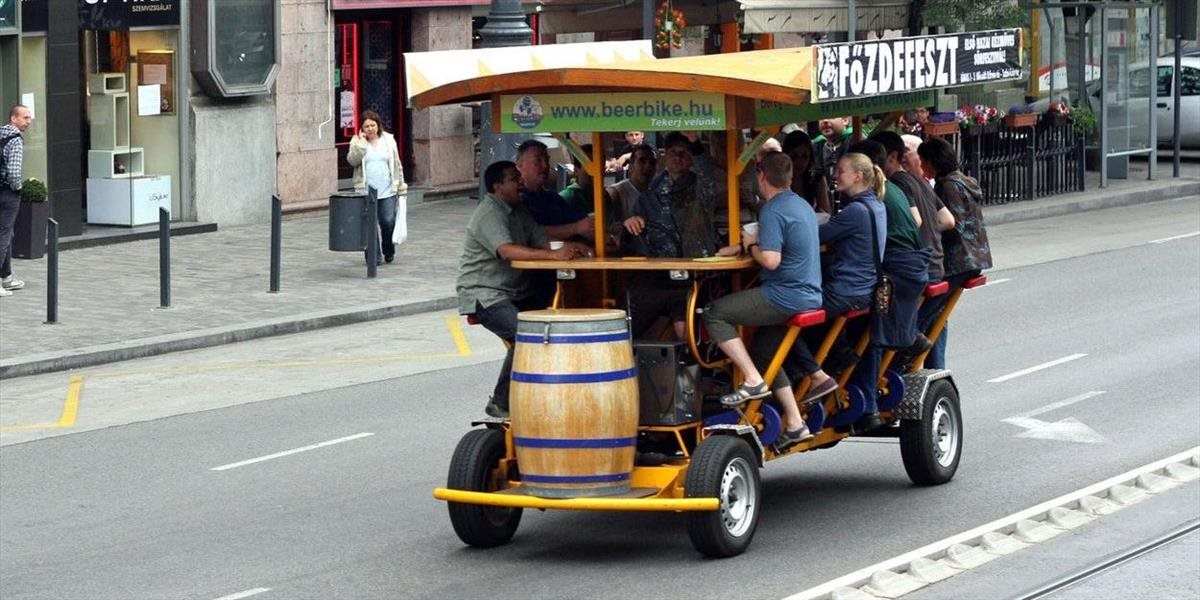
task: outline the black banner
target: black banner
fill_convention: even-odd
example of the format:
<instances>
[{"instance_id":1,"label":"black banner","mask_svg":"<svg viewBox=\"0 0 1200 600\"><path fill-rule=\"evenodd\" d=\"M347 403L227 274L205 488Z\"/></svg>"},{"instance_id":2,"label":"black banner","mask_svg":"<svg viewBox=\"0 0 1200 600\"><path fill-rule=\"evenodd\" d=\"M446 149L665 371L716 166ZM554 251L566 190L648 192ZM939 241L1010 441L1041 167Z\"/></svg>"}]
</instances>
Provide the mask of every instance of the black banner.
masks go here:
<instances>
[{"instance_id":1,"label":"black banner","mask_svg":"<svg viewBox=\"0 0 1200 600\"><path fill-rule=\"evenodd\" d=\"M80 29L101 30L126 29L133 27L144 27L180 25L180 10L179 5L182 0L79 0L79 25Z\"/></svg>"},{"instance_id":2,"label":"black banner","mask_svg":"<svg viewBox=\"0 0 1200 600\"><path fill-rule=\"evenodd\" d=\"M48 0L21 0L22 12L22 16L21 27L23 32L45 32L48 28Z\"/></svg>"},{"instance_id":3,"label":"black banner","mask_svg":"<svg viewBox=\"0 0 1200 600\"><path fill-rule=\"evenodd\" d=\"M1021 33L1019 29L999 30L854 42L814 46L813 85L812 101L816 102L973 84L994 81L1017 80L1022 79L1021 56Z\"/></svg>"}]
</instances>

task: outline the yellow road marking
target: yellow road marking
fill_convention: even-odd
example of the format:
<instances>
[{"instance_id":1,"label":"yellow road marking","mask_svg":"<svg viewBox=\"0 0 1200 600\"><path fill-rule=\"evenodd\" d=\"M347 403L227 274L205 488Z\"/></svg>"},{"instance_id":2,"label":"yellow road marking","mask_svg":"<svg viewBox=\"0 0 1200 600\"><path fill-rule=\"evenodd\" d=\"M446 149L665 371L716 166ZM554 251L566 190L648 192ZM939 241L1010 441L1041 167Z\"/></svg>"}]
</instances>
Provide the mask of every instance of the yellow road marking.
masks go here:
<instances>
[{"instance_id":1,"label":"yellow road marking","mask_svg":"<svg viewBox=\"0 0 1200 600\"><path fill-rule=\"evenodd\" d=\"M446 323L457 348L459 356L470 356L472 351L460 324L458 315L446 317Z\"/></svg>"},{"instance_id":2,"label":"yellow road marking","mask_svg":"<svg viewBox=\"0 0 1200 600\"><path fill-rule=\"evenodd\" d=\"M0 431L11 431L56 428L66 428L74 425L77 417L79 400L83 384L83 376L71 376L63 408L58 422L52 423L41 423L7 426L0 426Z\"/></svg>"},{"instance_id":3,"label":"yellow road marking","mask_svg":"<svg viewBox=\"0 0 1200 600\"><path fill-rule=\"evenodd\" d=\"M226 364L103 372L88 375L92 377L104 379L138 375L182 374L257 369L306 367L379 363L412 360L467 357L472 355L472 350L459 321L459 316L447 316L445 321L456 348L456 353L386 355L380 356L267 362L230 363ZM39 423L5 426L0 426L0 431L11 431L71 427L75 424L84 378L80 376L71 376L62 412L58 421L53 423Z\"/></svg>"}]
</instances>

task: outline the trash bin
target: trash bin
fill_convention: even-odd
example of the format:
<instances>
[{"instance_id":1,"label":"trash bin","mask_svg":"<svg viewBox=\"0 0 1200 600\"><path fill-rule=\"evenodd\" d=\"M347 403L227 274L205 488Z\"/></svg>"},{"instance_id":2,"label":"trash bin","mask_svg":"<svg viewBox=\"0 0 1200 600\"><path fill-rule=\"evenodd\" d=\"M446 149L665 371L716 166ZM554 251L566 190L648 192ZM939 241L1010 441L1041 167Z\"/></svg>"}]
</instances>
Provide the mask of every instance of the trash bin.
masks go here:
<instances>
[{"instance_id":1,"label":"trash bin","mask_svg":"<svg viewBox=\"0 0 1200 600\"><path fill-rule=\"evenodd\" d=\"M331 195L329 201L329 251L364 251L366 247L366 229L364 222L366 215L367 196L363 193L353 192L338 192Z\"/></svg>"}]
</instances>

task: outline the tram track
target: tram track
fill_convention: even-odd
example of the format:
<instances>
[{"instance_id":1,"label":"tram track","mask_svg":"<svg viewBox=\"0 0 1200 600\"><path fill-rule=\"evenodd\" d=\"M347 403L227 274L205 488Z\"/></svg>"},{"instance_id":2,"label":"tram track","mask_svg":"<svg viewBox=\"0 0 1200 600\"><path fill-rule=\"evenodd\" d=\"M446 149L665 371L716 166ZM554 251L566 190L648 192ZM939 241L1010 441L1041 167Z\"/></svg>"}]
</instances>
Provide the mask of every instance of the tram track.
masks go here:
<instances>
[{"instance_id":1,"label":"tram track","mask_svg":"<svg viewBox=\"0 0 1200 600\"><path fill-rule=\"evenodd\" d=\"M1200 528L1200 519L1195 519L1172 529L1160 535L1099 559L1091 564L1073 571L1014 596L1010 600L1036 600L1047 597L1150 553L1193 533Z\"/></svg>"}]
</instances>

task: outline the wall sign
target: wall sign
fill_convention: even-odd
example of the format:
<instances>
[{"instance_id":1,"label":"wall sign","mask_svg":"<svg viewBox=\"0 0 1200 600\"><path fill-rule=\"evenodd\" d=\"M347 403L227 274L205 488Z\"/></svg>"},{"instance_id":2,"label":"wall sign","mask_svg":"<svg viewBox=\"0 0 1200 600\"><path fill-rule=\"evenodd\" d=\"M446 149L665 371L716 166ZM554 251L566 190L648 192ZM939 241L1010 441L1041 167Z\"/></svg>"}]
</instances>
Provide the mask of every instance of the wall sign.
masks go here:
<instances>
[{"instance_id":1,"label":"wall sign","mask_svg":"<svg viewBox=\"0 0 1200 600\"><path fill-rule=\"evenodd\" d=\"M725 97L720 94L695 92L663 92L659 93L571 94L501 95L501 133L516 133L587 131L661 131L684 130L721 130L725 128Z\"/></svg>"},{"instance_id":2,"label":"wall sign","mask_svg":"<svg viewBox=\"0 0 1200 600\"><path fill-rule=\"evenodd\" d=\"M192 58L191 69L201 87L212 97L234 97L269 94L279 70L279 3L274 0L190 0Z\"/></svg>"},{"instance_id":3,"label":"wall sign","mask_svg":"<svg viewBox=\"0 0 1200 600\"><path fill-rule=\"evenodd\" d=\"M1021 79L1023 74L1021 66L1022 38L1020 28L989 31L854 42L813 46L813 102L851 98L989 82Z\"/></svg>"},{"instance_id":4,"label":"wall sign","mask_svg":"<svg viewBox=\"0 0 1200 600\"><path fill-rule=\"evenodd\" d=\"M133 27L180 25L180 11L179 6L182 0L79 0L79 29L100 30L123 29Z\"/></svg>"}]
</instances>

